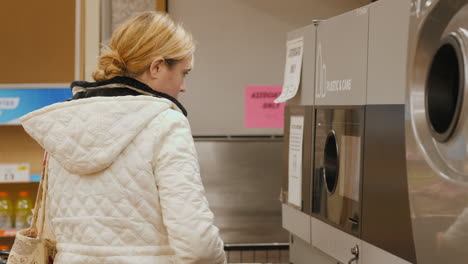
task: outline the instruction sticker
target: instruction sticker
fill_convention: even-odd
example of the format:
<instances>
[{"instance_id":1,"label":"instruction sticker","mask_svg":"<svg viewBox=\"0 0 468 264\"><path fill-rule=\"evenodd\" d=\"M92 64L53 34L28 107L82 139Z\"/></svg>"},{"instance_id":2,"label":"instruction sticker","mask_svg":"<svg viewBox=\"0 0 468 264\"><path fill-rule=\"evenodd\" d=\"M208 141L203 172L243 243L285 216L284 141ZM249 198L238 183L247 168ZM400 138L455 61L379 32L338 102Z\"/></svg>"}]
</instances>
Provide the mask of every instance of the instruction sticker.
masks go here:
<instances>
[{"instance_id":1,"label":"instruction sticker","mask_svg":"<svg viewBox=\"0 0 468 264\"><path fill-rule=\"evenodd\" d=\"M300 207L302 206L302 156L303 140L304 120L304 116L291 116L290 126L289 145L288 175L289 180L288 185L288 202L293 205Z\"/></svg>"},{"instance_id":2,"label":"instruction sticker","mask_svg":"<svg viewBox=\"0 0 468 264\"><path fill-rule=\"evenodd\" d=\"M303 52L303 38L301 37L287 42L287 49L285 70L284 74L283 89L281 95L275 99L275 103L279 103L284 102L295 96L297 92L300 83L302 62Z\"/></svg>"}]
</instances>

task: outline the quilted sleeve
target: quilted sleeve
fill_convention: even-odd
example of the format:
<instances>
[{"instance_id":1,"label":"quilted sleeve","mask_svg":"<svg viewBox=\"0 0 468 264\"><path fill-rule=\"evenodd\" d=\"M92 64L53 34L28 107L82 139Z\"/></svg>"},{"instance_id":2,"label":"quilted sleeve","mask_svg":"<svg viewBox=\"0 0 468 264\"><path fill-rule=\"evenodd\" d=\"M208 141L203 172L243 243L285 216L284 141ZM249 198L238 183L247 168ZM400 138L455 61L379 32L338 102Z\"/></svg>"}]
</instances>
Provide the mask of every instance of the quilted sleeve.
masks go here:
<instances>
[{"instance_id":1,"label":"quilted sleeve","mask_svg":"<svg viewBox=\"0 0 468 264\"><path fill-rule=\"evenodd\" d=\"M213 225L214 217L208 206L208 202L205 196L204 188L201 181L197 156L189 124L186 118L178 112L169 111L162 123L164 133L155 147L154 167L157 187L158 187L164 223L168 231L169 241L175 252L177 259L176 263L191 264L226 264L223 241L219 238L219 229Z\"/></svg>"}]
</instances>

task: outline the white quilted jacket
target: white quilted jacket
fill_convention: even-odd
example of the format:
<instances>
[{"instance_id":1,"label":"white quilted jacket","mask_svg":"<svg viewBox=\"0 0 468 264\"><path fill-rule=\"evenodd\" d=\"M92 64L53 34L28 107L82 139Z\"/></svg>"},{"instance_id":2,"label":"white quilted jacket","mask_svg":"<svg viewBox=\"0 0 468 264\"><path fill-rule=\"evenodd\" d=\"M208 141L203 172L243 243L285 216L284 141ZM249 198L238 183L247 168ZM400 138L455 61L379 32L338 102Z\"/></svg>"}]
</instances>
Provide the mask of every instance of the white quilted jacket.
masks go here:
<instances>
[{"instance_id":1,"label":"white quilted jacket","mask_svg":"<svg viewBox=\"0 0 468 264\"><path fill-rule=\"evenodd\" d=\"M26 115L21 120L25 129L51 156L49 164L49 183L47 213L51 229L57 240L58 252L54 264L95 264L164 264L227 263L217 228L213 224L213 214L209 209L199 173L199 167L188 121L170 100L148 96L121 96L117 97L95 97L54 104Z\"/></svg>"}]
</instances>

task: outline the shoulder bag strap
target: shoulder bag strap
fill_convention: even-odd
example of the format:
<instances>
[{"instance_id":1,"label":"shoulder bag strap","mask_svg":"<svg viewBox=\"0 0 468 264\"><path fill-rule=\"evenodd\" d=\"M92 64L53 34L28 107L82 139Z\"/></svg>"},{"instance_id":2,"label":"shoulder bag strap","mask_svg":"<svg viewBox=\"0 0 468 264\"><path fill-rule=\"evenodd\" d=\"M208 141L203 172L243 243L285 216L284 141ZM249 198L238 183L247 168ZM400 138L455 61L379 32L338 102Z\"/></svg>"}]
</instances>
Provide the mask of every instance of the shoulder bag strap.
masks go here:
<instances>
[{"instance_id":1,"label":"shoulder bag strap","mask_svg":"<svg viewBox=\"0 0 468 264\"><path fill-rule=\"evenodd\" d=\"M40 236L44 230L46 198L47 194L48 170L48 164L49 156L47 152L45 152L44 155L42 173L41 179L40 181L36 199L30 228L32 232L36 233ZM38 220L40 225L38 227Z\"/></svg>"}]
</instances>

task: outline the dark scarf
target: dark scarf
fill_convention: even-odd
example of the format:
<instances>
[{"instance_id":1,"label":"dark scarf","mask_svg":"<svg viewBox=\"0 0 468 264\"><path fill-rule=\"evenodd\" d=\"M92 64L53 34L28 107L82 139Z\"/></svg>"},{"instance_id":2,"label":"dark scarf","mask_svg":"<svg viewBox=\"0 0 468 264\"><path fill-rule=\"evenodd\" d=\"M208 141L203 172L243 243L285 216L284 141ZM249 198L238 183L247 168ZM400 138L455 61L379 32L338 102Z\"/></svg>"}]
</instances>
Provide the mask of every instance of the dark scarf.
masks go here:
<instances>
[{"instance_id":1,"label":"dark scarf","mask_svg":"<svg viewBox=\"0 0 468 264\"><path fill-rule=\"evenodd\" d=\"M97 82L76 81L71 83L71 89L76 94L69 100L74 100L93 97L122 96L126 96L130 95L134 96L143 95L166 98L178 106L186 117L187 115L187 111L179 101L173 97L167 94L153 90L145 84L133 78L122 76L118 76L108 80Z\"/></svg>"}]
</instances>

